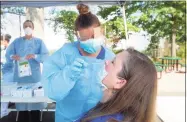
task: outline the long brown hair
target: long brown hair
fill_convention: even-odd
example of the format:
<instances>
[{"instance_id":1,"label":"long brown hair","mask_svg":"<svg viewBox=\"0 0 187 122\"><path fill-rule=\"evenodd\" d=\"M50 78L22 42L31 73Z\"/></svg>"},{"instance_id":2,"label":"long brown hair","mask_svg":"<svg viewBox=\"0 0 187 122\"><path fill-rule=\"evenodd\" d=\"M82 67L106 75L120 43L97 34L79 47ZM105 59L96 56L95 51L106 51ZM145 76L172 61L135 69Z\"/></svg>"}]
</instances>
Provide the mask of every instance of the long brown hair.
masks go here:
<instances>
[{"instance_id":1,"label":"long brown hair","mask_svg":"<svg viewBox=\"0 0 187 122\"><path fill-rule=\"evenodd\" d=\"M124 58L124 62L122 68L122 69L118 75L123 78L127 80L127 83L122 88L118 90L115 94L108 102L104 103L99 103L94 109L89 111L86 117L81 120L81 122L88 122L93 119L97 117L114 114L119 113L123 114L124 118L123 122L154 122L155 120L156 115L155 110L155 105L157 93L157 73L153 63L152 62L148 57L141 53L133 49L130 49L130 48L125 51L127 52L128 56Z\"/></svg>"}]
</instances>

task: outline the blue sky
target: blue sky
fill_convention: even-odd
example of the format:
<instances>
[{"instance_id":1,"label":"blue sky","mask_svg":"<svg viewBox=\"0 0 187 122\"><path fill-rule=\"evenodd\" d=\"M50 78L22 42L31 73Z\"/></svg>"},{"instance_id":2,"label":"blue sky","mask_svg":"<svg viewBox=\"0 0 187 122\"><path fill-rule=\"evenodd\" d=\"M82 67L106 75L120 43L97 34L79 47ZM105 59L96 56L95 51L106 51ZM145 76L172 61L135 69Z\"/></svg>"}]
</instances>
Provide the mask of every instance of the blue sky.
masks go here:
<instances>
[{"instance_id":1,"label":"blue sky","mask_svg":"<svg viewBox=\"0 0 187 122\"><path fill-rule=\"evenodd\" d=\"M67 42L66 38L65 37L65 31L62 29L60 33L55 34L52 27L50 26L49 25L47 21L45 21L44 24L44 41L47 46L49 50L56 50L60 48L65 42ZM0 32L5 33L10 33L8 34L12 35L12 41L20 35L20 31L19 16L11 14L7 14L1 19L5 22L1 23L4 25L5 29L4 29ZM147 37L141 36L141 34L146 32L142 32L140 33L138 33L131 35L128 41L128 46L132 46L136 49L141 51L142 50L143 50L148 46L149 42L147 39ZM66 7L55 7L55 9L60 10L64 9L67 10L73 10L77 12L76 7L74 6ZM44 14L45 18L49 18L49 12L52 8L53 7L48 7L44 9ZM96 6L91 6L93 7L90 7L92 13L96 14L96 13L98 9ZM26 19L23 15L21 18L21 27L22 29L22 24L25 20ZM22 30L22 36L24 35L23 28ZM103 21L101 18L100 19L100 21Z\"/></svg>"}]
</instances>

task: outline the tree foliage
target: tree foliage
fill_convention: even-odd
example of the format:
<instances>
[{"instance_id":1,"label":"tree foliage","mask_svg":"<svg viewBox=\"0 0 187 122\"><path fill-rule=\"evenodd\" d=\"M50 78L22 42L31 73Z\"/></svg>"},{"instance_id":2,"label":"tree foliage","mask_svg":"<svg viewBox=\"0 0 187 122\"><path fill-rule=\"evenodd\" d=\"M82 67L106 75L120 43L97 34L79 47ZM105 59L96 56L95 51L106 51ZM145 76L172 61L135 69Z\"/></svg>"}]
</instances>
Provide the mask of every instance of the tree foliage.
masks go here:
<instances>
[{"instance_id":1,"label":"tree foliage","mask_svg":"<svg viewBox=\"0 0 187 122\"><path fill-rule=\"evenodd\" d=\"M55 15L54 19L52 18L50 18L54 21L52 25L53 25L54 31L57 32L62 31L58 29L63 29L61 28L65 29L67 35L66 36L69 41L73 42L74 40L74 33L75 35L74 31L75 27L74 23L78 15L76 12L72 11L69 11L63 10L59 12Z\"/></svg>"},{"instance_id":2,"label":"tree foliage","mask_svg":"<svg viewBox=\"0 0 187 122\"><path fill-rule=\"evenodd\" d=\"M145 31L146 31L153 36L151 42L151 43L155 43L148 46L148 50L152 48L156 48L155 45L158 45L159 41L160 38L164 37L169 38L171 43L180 42L185 42L186 36L185 30L186 24L186 16L185 12L186 8L186 2L184 1L130 1L125 4L128 27L128 31L133 30L138 31L140 27L141 28ZM119 21L122 16L121 17L120 7L118 6L112 6L110 7L106 7L104 8L100 7L100 11L98 13L102 18L109 21L110 22L106 23L109 29L108 30L107 34L114 37L118 36L122 38L126 35L124 35L124 30L120 29L123 25L122 21ZM108 17L113 16L112 20ZM121 24L115 24L116 22Z\"/></svg>"},{"instance_id":3,"label":"tree foliage","mask_svg":"<svg viewBox=\"0 0 187 122\"><path fill-rule=\"evenodd\" d=\"M186 46L185 42L178 42L179 48L177 51L177 56L181 57L183 60L182 60L184 63L186 55L186 51L184 50L186 50L185 46Z\"/></svg>"},{"instance_id":4,"label":"tree foliage","mask_svg":"<svg viewBox=\"0 0 187 122\"><path fill-rule=\"evenodd\" d=\"M156 34L157 32L158 36L160 36L164 37L167 36L171 36L172 32L172 28L174 27L178 30L176 31L179 32L183 30L185 25L185 3L181 1L161 1L151 1L145 2L139 2L135 3L138 4L140 8L141 14L141 16L139 16L138 21L134 21L134 25L135 24L141 27L145 30L149 32L151 34Z\"/></svg>"},{"instance_id":5,"label":"tree foliage","mask_svg":"<svg viewBox=\"0 0 187 122\"><path fill-rule=\"evenodd\" d=\"M120 39L124 39L126 35L125 34L124 22L122 14L121 7L119 6L113 6L105 7L99 6L99 10L97 14L98 15L102 17L102 20L103 18L106 22L102 25L105 27L106 35L106 37L113 42L114 42L114 44L118 42ZM128 19L127 24L127 26L128 30L137 32L140 31L140 28L136 27L137 26L132 25L130 19Z\"/></svg>"},{"instance_id":6,"label":"tree foliage","mask_svg":"<svg viewBox=\"0 0 187 122\"><path fill-rule=\"evenodd\" d=\"M154 36L156 35L158 37L167 37L174 46L175 44L175 42L185 42L186 37L185 30L186 22L185 18L186 14L185 15L186 6L185 1L144 1L142 2L133 2L133 5L132 5L126 10L134 8L133 9L133 10L138 11L140 11L141 15L136 17L134 20L133 24L143 28L146 31ZM174 56L176 55L175 48L176 47L172 47L174 51L172 55ZM157 40L157 43L159 43L159 40ZM151 48L153 47L148 47Z\"/></svg>"}]
</instances>

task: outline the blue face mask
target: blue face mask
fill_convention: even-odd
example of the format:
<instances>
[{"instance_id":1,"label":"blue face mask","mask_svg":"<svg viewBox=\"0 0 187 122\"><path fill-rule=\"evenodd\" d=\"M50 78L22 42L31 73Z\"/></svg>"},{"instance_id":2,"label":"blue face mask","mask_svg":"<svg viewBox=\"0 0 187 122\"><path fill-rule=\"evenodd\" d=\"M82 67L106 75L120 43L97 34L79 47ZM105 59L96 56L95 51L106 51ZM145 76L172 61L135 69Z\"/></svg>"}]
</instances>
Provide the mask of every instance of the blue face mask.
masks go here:
<instances>
[{"instance_id":1,"label":"blue face mask","mask_svg":"<svg viewBox=\"0 0 187 122\"><path fill-rule=\"evenodd\" d=\"M95 53L100 49L102 44L103 44L103 39L102 38L92 39L94 38L90 39L89 39L85 41L80 41L80 47L86 52L91 54Z\"/></svg>"}]
</instances>

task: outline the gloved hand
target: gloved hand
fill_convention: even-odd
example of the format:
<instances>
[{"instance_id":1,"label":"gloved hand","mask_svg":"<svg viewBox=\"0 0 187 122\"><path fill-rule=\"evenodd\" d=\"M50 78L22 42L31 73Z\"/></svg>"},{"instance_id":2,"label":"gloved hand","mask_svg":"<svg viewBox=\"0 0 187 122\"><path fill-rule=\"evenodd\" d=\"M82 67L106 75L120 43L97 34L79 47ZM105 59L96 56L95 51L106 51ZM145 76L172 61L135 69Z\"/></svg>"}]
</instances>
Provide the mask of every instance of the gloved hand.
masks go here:
<instances>
[{"instance_id":1,"label":"gloved hand","mask_svg":"<svg viewBox=\"0 0 187 122\"><path fill-rule=\"evenodd\" d=\"M88 63L84 61L84 60L80 58L76 58L73 63L69 66L69 74L71 79L73 80L77 79L81 76L81 72L82 74L84 70L88 65Z\"/></svg>"},{"instance_id":2,"label":"gloved hand","mask_svg":"<svg viewBox=\"0 0 187 122\"><path fill-rule=\"evenodd\" d=\"M29 60L32 59L33 59L37 56L34 54L28 54L25 58L25 59Z\"/></svg>"},{"instance_id":3,"label":"gloved hand","mask_svg":"<svg viewBox=\"0 0 187 122\"><path fill-rule=\"evenodd\" d=\"M20 60L20 56L18 55L14 55L10 57L12 58L12 59L17 61Z\"/></svg>"}]
</instances>

